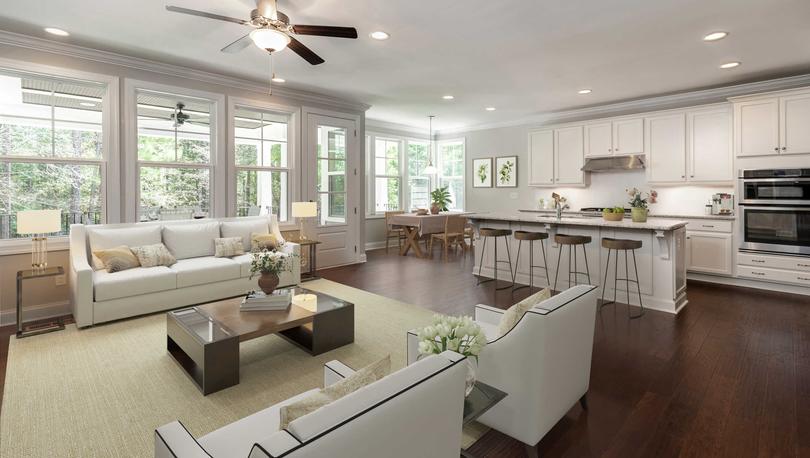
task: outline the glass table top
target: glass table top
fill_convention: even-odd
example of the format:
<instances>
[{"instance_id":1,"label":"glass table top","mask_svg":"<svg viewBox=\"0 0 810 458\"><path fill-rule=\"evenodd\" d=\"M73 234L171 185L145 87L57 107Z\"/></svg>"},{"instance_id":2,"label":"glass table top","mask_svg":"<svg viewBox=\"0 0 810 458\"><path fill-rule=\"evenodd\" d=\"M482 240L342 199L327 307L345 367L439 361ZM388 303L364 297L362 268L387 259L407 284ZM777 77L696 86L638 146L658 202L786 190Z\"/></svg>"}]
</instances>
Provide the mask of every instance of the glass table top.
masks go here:
<instances>
[{"instance_id":1,"label":"glass table top","mask_svg":"<svg viewBox=\"0 0 810 458\"><path fill-rule=\"evenodd\" d=\"M205 343L211 343L233 337L229 330L228 330L206 314L197 309L197 307L194 307L170 312L169 313L172 317L192 334Z\"/></svg>"}]
</instances>

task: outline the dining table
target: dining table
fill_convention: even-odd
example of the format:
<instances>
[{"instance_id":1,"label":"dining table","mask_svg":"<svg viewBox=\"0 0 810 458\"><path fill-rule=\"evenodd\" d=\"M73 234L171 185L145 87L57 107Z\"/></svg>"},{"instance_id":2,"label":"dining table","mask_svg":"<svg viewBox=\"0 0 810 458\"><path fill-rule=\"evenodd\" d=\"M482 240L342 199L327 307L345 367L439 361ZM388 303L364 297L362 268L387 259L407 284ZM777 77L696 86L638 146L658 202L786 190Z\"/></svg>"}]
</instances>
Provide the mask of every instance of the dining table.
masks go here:
<instances>
[{"instance_id":1,"label":"dining table","mask_svg":"<svg viewBox=\"0 0 810 458\"><path fill-rule=\"evenodd\" d=\"M419 245L419 241L422 236L439 233L443 233L445 229L446 220L448 216L471 214L470 212L448 211L437 214L429 214L405 213L392 215L389 220L389 224L395 228L403 228L405 235L405 242L400 249L400 255L405 257L412 248L414 253L418 257L426 257Z\"/></svg>"}]
</instances>

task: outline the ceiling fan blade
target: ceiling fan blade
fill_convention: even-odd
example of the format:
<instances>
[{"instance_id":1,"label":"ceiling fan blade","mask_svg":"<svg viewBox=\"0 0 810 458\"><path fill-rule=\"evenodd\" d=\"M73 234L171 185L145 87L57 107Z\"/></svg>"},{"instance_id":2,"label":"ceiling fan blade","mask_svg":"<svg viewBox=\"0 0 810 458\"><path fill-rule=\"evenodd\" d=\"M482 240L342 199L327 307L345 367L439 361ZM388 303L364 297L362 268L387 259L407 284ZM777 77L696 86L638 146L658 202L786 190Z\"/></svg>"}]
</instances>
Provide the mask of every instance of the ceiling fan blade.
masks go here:
<instances>
[{"instance_id":1,"label":"ceiling fan blade","mask_svg":"<svg viewBox=\"0 0 810 458\"><path fill-rule=\"evenodd\" d=\"M355 39L358 37L357 30L351 27L323 26L319 25L294 25L293 28L294 33L302 35L309 35Z\"/></svg>"},{"instance_id":2,"label":"ceiling fan blade","mask_svg":"<svg viewBox=\"0 0 810 458\"><path fill-rule=\"evenodd\" d=\"M223 21L230 22L242 25L249 25L249 21L228 17L206 12L196 10L173 6L166 6L166 10L173 12L191 15L213 19Z\"/></svg>"},{"instance_id":3,"label":"ceiling fan blade","mask_svg":"<svg viewBox=\"0 0 810 458\"><path fill-rule=\"evenodd\" d=\"M250 34L247 34L242 37L229 44L221 49L221 52L230 53L236 53L244 49L254 42L250 38Z\"/></svg>"},{"instance_id":4,"label":"ceiling fan blade","mask_svg":"<svg viewBox=\"0 0 810 458\"><path fill-rule=\"evenodd\" d=\"M313 65L318 65L324 63L325 61L311 50L299 41L292 37L290 37L291 40L287 47Z\"/></svg>"},{"instance_id":5,"label":"ceiling fan blade","mask_svg":"<svg viewBox=\"0 0 810 458\"><path fill-rule=\"evenodd\" d=\"M264 17L270 19L277 20L277 7L276 0L256 0L257 9L259 14Z\"/></svg>"}]
</instances>

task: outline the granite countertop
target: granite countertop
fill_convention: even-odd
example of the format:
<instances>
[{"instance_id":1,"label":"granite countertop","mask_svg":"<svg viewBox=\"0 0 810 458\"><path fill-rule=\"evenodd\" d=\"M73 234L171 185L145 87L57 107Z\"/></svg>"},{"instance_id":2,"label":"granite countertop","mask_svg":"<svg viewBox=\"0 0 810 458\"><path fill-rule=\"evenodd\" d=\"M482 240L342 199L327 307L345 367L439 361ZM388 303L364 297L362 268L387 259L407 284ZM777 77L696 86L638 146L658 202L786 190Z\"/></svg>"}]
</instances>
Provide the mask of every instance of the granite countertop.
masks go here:
<instances>
[{"instance_id":1,"label":"granite countertop","mask_svg":"<svg viewBox=\"0 0 810 458\"><path fill-rule=\"evenodd\" d=\"M687 221L675 219L656 217L649 217L645 223L635 223L628 219L620 221L607 221L600 217L589 217L567 212L559 219L552 215L548 216L533 214L526 212L489 212L487 213L474 213L466 216L473 220L503 221L560 225L606 227L627 229L670 231L686 226Z\"/></svg>"},{"instance_id":2,"label":"granite countertop","mask_svg":"<svg viewBox=\"0 0 810 458\"><path fill-rule=\"evenodd\" d=\"M720 220L727 220L732 221L736 219L736 215L717 215L691 214L651 213L650 212L649 217L683 219L697 219ZM548 209L538 210L520 209L519 212L528 213L537 213L554 215L555 211ZM586 214L586 212L576 211L566 211L562 214L567 215L572 214L577 215Z\"/></svg>"}]
</instances>

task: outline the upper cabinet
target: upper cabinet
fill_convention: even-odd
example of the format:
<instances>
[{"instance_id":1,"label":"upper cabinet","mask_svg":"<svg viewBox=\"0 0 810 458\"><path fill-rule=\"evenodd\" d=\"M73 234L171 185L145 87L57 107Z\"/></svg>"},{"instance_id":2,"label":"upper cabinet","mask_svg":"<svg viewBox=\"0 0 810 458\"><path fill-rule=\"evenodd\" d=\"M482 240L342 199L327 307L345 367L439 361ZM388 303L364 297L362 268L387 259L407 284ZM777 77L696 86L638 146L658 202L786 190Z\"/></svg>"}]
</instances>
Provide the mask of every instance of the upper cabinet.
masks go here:
<instances>
[{"instance_id":1,"label":"upper cabinet","mask_svg":"<svg viewBox=\"0 0 810 458\"><path fill-rule=\"evenodd\" d=\"M784 154L806 154L810 152L810 92L804 91L781 95L769 95L750 97L734 98L734 107L735 152L738 157L779 155Z\"/></svg>"},{"instance_id":2,"label":"upper cabinet","mask_svg":"<svg viewBox=\"0 0 810 458\"><path fill-rule=\"evenodd\" d=\"M644 129L643 118L631 118L585 124L584 128L585 144L584 157L592 157L634 154L642 154L644 150Z\"/></svg>"},{"instance_id":3,"label":"upper cabinet","mask_svg":"<svg viewBox=\"0 0 810 458\"><path fill-rule=\"evenodd\" d=\"M660 183L681 182L686 180L686 130L685 115L680 113L649 117L645 121L646 127L645 131L648 181Z\"/></svg>"},{"instance_id":4,"label":"upper cabinet","mask_svg":"<svg viewBox=\"0 0 810 458\"><path fill-rule=\"evenodd\" d=\"M529 132L529 177L528 182L529 186L549 186L554 184L554 130L544 130L544 131Z\"/></svg>"},{"instance_id":5,"label":"upper cabinet","mask_svg":"<svg viewBox=\"0 0 810 458\"><path fill-rule=\"evenodd\" d=\"M575 126L556 129L533 131L529 133L529 186L584 185L584 174L581 170L583 163L584 136L582 126Z\"/></svg>"},{"instance_id":6,"label":"upper cabinet","mask_svg":"<svg viewBox=\"0 0 810 458\"><path fill-rule=\"evenodd\" d=\"M810 93L806 93L799 95L781 97L779 101L780 105L780 153L785 154L799 154L810 153Z\"/></svg>"}]
</instances>

